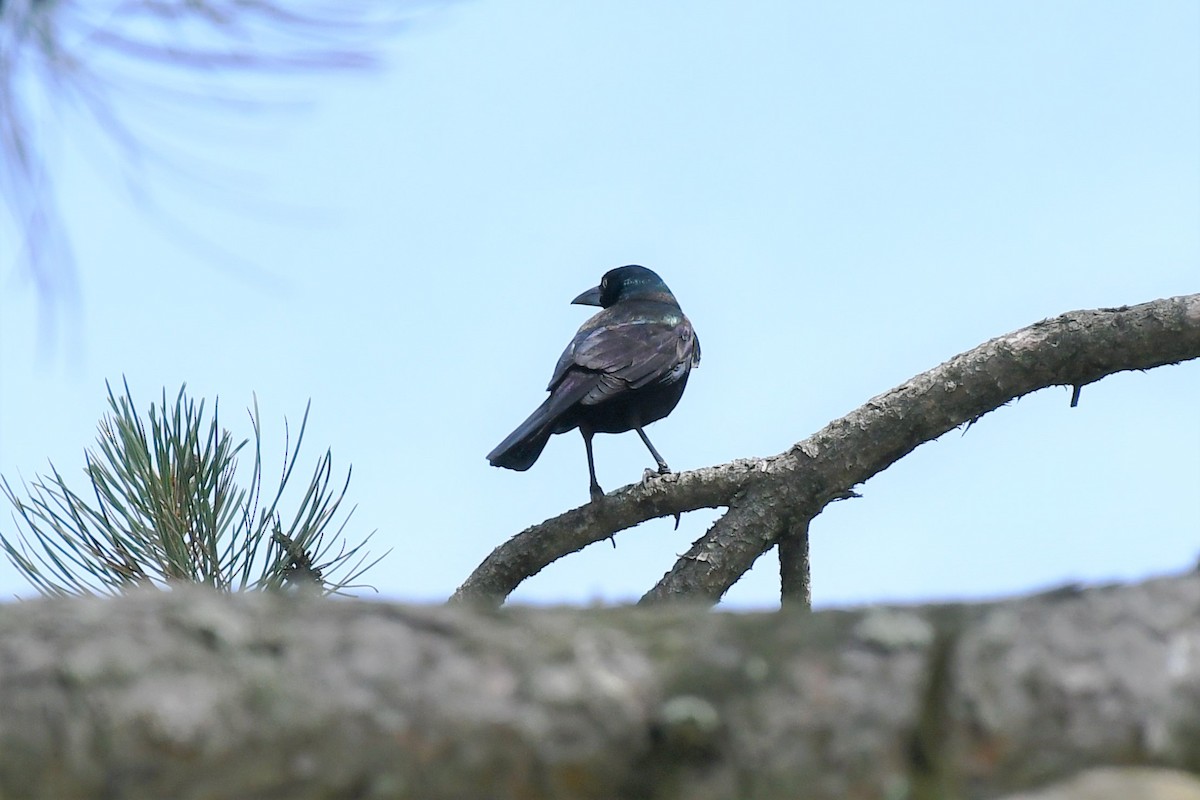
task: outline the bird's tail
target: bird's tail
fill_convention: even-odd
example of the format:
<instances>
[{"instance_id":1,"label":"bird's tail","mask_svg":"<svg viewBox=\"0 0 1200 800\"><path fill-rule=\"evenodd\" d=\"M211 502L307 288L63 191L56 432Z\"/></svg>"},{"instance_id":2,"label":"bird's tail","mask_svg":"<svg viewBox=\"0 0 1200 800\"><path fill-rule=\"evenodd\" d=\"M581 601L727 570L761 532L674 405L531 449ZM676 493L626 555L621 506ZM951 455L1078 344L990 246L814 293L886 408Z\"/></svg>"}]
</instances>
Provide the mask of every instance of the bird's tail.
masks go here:
<instances>
[{"instance_id":1,"label":"bird's tail","mask_svg":"<svg viewBox=\"0 0 1200 800\"><path fill-rule=\"evenodd\" d=\"M537 460L547 443L552 433L556 415L550 406L555 397L551 396L493 450L486 456L491 465L521 471L528 470Z\"/></svg>"}]
</instances>

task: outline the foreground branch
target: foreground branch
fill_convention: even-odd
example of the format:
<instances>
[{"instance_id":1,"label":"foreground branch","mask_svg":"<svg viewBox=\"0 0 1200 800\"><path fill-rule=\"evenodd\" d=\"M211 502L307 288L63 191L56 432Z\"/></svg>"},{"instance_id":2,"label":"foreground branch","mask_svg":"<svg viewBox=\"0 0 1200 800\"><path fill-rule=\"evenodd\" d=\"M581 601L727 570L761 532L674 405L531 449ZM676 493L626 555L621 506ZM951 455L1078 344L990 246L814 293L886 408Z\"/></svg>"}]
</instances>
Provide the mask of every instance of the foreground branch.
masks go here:
<instances>
[{"instance_id":1,"label":"foreground branch","mask_svg":"<svg viewBox=\"0 0 1200 800\"><path fill-rule=\"evenodd\" d=\"M646 596L647 601L681 598L716 600L747 571L760 554L774 546L780 533L816 516L830 501L853 495L851 490L918 447L1023 395L1055 385L1081 387L1120 371L1149 369L1200 357L1200 293L1120 308L1072 312L1031 325L982 344L876 398L779 455L671 475L629 487L527 529L496 548L453 595L453 600L499 605L520 583L557 559L648 520L703 508L736 506L735 519L721 518Z\"/></svg>"},{"instance_id":2,"label":"foreground branch","mask_svg":"<svg viewBox=\"0 0 1200 800\"><path fill-rule=\"evenodd\" d=\"M470 608L412 607L267 594L223 595L188 586L115 598L41 600L0 607L0 797L33 800L262 797L494 798L791 799L929 797L985 798L1042 784L1096 763L1200 767L1200 574L1129 586L1061 591L998 604L725 615L677 605L649 609L476 611Z\"/></svg>"}]
</instances>

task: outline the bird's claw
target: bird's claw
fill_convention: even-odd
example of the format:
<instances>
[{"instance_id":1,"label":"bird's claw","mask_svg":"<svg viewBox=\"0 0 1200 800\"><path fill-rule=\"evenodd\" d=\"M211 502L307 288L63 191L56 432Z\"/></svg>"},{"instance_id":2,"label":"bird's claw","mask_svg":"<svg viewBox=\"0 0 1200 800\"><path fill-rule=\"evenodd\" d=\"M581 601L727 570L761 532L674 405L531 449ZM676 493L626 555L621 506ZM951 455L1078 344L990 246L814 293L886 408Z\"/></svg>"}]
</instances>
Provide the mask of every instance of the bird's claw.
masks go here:
<instances>
[{"instance_id":1,"label":"bird's claw","mask_svg":"<svg viewBox=\"0 0 1200 800\"><path fill-rule=\"evenodd\" d=\"M646 468L643 473L642 484L645 485L649 485L654 479L671 474L672 474L670 469L664 465L657 470Z\"/></svg>"},{"instance_id":2,"label":"bird's claw","mask_svg":"<svg viewBox=\"0 0 1200 800\"><path fill-rule=\"evenodd\" d=\"M601 500L605 497L605 493L599 485L591 485L589 489L590 498L592 502L597 502Z\"/></svg>"}]
</instances>

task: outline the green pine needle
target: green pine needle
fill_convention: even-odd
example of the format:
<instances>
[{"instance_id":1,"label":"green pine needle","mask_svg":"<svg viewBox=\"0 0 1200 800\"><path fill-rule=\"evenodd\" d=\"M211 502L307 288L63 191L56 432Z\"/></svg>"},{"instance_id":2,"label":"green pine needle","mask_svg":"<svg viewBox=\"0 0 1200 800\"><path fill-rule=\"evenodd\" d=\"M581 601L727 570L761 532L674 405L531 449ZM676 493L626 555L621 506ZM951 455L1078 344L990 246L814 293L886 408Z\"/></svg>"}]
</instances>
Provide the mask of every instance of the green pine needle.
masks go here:
<instances>
[{"instance_id":1,"label":"green pine needle","mask_svg":"<svg viewBox=\"0 0 1200 800\"><path fill-rule=\"evenodd\" d=\"M177 582L199 582L223 591L254 589L314 588L327 595L361 587L354 582L383 557L370 560L362 542L349 547L342 534L353 510L333 529L351 477L332 485L332 455L328 450L320 459L288 527L283 528L283 497L297 463L308 417L307 406L292 451L289 430L279 487L263 500L261 430L256 398L251 413L254 461L246 488L236 484L237 458L251 439L235 444L231 433L219 425L217 403L206 423L203 400L197 404L181 388L171 408L164 390L160 407L152 404L145 420L138 415L127 382L120 397L108 386L109 412L100 422L97 448L85 452L85 473L91 486L86 498L72 490L52 463L50 476L23 483L24 501L6 478L0 477L0 488L14 506L15 538L0 531L0 543L12 564L44 595L117 594L142 584L164 587Z\"/></svg>"}]
</instances>

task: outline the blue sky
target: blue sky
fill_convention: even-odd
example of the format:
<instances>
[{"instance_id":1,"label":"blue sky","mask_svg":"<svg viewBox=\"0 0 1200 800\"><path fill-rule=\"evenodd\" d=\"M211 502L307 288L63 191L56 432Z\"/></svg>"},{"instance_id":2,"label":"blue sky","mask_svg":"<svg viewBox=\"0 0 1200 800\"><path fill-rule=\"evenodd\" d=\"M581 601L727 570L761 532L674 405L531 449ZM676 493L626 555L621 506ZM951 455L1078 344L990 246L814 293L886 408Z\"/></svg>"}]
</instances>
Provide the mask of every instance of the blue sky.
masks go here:
<instances>
[{"instance_id":1,"label":"blue sky","mask_svg":"<svg viewBox=\"0 0 1200 800\"><path fill-rule=\"evenodd\" d=\"M105 406L104 380L126 377L142 407L186 381L192 395L220 399L223 420L241 437L251 433L243 412L256 392L275 466L280 463L284 416L295 424L312 398L305 466L330 446L337 466L354 465L352 536L377 530L371 549L393 552L367 576L385 598L443 600L494 546L525 527L587 500L587 469L578 435L557 436L529 473L491 469L483 456L538 404L557 355L589 312L568 302L612 266L639 262L660 272L702 337L705 357L677 411L648 432L676 470L779 452L874 396L984 340L1057 313L1195 292L1200 281L1200 11L1194 2L1129 3L562 3L497 0L456 4L422 16L389 47L383 70L302 81L287 90L311 105L253 116L216 107L181 120L131 97L120 107L193 175L122 168L93 127L69 110L50 118L46 138L79 271L79 305L65 308L55 343L40 343L33 291L15 276L7 247L0 296L0 472L11 479L46 472L47 461L77 477ZM1191 566L1200 552L1200 363L1112 377L1085 389L1075 410L1064 388L1037 393L925 446L861 488L863 499L834 505L812 525L813 595L817 605L1005 595L1070 580L1130 579ZM716 516L714 512L650 522L550 567L514 595L527 602L627 602L649 588ZM598 477L609 491L637 479L650 461L636 435L597 437ZM777 602L777 563L766 555L726 599L739 608ZM28 594L21 577L0 563L0 595ZM124 189L127 179L149 191L150 206Z\"/></svg>"}]
</instances>

